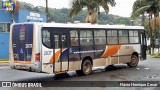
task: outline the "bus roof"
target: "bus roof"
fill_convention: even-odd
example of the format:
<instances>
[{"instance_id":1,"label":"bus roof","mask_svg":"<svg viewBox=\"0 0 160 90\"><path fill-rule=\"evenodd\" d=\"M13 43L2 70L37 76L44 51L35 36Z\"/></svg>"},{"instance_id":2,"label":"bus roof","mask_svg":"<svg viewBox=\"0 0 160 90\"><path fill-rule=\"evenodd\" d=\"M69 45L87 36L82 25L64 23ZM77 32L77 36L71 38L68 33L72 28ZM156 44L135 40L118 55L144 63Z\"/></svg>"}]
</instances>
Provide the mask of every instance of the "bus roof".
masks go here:
<instances>
[{"instance_id":1,"label":"bus roof","mask_svg":"<svg viewBox=\"0 0 160 90\"><path fill-rule=\"evenodd\" d=\"M25 23L14 23L17 24L34 24L41 25L43 27L55 27L59 28L57 27L66 28L99 28L114 29L144 29L144 27L142 26L132 26L118 25L102 25L96 24L82 23L75 23L77 24L69 23L48 23L34 22L27 22Z\"/></svg>"}]
</instances>

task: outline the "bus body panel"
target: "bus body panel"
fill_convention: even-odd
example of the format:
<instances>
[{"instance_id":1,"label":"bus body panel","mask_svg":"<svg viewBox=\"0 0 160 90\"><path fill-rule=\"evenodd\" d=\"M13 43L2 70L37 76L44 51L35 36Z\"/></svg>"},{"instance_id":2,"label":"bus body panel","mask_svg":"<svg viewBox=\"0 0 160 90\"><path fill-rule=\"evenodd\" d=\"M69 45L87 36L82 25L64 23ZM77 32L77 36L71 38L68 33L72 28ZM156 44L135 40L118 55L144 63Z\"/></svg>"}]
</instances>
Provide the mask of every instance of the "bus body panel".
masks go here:
<instances>
[{"instance_id":1,"label":"bus body panel","mask_svg":"<svg viewBox=\"0 0 160 90\"><path fill-rule=\"evenodd\" d=\"M11 27L11 29L10 34L11 32L10 39L10 66L11 68L22 69L26 69L30 70L31 69L39 71L41 71L40 66L41 68L41 62L36 62L35 58L35 54L38 53L40 53L39 48L37 43L40 43L38 42L39 38L36 38L39 36L38 31L39 33L37 25L31 24L25 24L21 23L23 24L13 24Z\"/></svg>"},{"instance_id":2,"label":"bus body panel","mask_svg":"<svg viewBox=\"0 0 160 90\"><path fill-rule=\"evenodd\" d=\"M51 59L53 55L53 49L49 49L42 45L41 59L42 61L42 71L50 73L53 73L53 63L50 62Z\"/></svg>"},{"instance_id":3,"label":"bus body panel","mask_svg":"<svg viewBox=\"0 0 160 90\"><path fill-rule=\"evenodd\" d=\"M70 30L76 30L80 31L81 29L84 30L85 27L86 31L88 29L93 31L95 29L100 30L102 29L107 31L108 30L116 29L117 31L123 29L128 30L139 30L137 29L143 30L143 28L139 27L135 27L135 29L131 27L120 27L119 29L117 25L115 28L112 25L111 27L102 25L102 26L96 25L91 28L90 25L82 25L82 28L81 27L80 25L76 25L58 24L54 24L36 23L32 23L33 27L33 37L29 37L34 39L28 41L32 41L32 43L26 43L28 44L32 44L32 53L28 53L33 55L31 55L31 57L30 64L29 62L28 64L26 59L19 59L24 61L17 61L16 63L15 54L15 50L13 49L15 44L12 41L12 35L15 34L14 30L14 26L18 25L22 26L20 25L22 24L16 24L11 27L10 50L10 65L11 67L16 66L17 69L28 69L32 68L33 70L40 71L48 73L55 73L79 70L81 69L82 61L84 58L89 57L92 59L93 63L93 67L104 66L122 63L127 63L131 61L131 56L134 52L138 53L140 59L142 53L141 49L143 46L138 43L134 44L117 44L109 45L111 44L87 46L87 45L74 46L74 47L70 45L71 41L70 40ZM56 46L52 46L52 48L49 48L43 44L43 29L49 30L51 35L50 34L50 38L52 43L50 44L55 44L56 39L57 41L57 37L58 35L59 39L57 46L61 47L60 48L56 48ZM62 47L65 39L63 38L66 38L67 43L66 47ZM40 54L40 59L38 62L36 59L36 54ZM24 46L17 50L21 53L18 55L22 54L21 50ZM28 22L21 25L29 25L28 24ZM23 31L26 31L22 29L22 33L23 35ZM90 40L86 39L88 43L88 41ZM20 35L22 35L21 34L17 34Z\"/></svg>"}]
</instances>

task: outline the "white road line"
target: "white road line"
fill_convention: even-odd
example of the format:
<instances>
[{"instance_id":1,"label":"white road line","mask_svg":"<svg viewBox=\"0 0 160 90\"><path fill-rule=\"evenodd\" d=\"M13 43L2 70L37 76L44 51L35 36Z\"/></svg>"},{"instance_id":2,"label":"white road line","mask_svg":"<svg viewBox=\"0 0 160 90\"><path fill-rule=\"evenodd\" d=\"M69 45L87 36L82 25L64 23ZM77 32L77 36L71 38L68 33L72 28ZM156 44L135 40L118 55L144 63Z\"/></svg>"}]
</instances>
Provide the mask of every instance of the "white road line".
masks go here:
<instances>
[{"instance_id":1,"label":"white road line","mask_svg":"<svg viewBox=\"0 0 160 90\"><path fill-rule=\"evenodd\" d=\"M2 66L4 67L0 67L0 69L8 69L10 67L8 66Z\"/></svg>"},{"instance_id":2,"label":"white road line","mask_svg":"<svg viewBox=\"0 0 160 90\"><path fill-rule=\"evenodd\" d=\"M141 68L135 68L139 70Z\"/></svg>"},{"instance_id":3,"label":"white road line","mask_svg":"<svg viewBox=\"0 0 160 90\"><path fill-rule=\"evenodd\" d=\"M147 69L151 69L149 68L143 68L147 70Z\"/></svg>"}]
</instances>

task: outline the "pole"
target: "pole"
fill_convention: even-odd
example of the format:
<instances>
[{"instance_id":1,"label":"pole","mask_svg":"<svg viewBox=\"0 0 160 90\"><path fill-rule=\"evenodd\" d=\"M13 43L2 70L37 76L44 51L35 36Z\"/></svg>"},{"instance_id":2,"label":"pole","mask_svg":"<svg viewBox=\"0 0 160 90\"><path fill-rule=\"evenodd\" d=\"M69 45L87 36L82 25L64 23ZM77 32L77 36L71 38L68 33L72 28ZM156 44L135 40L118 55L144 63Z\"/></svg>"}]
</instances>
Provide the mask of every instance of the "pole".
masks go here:
<instances>
[{"instance_id":1,"label":"pole","mask_svg":"<svg viewBox=\"0 0 160 90\"><path fill-rule=\"evenodd\" d=\"M46 21L48 24L48 0L46 0Z\"/></svg>"}]
</instances>

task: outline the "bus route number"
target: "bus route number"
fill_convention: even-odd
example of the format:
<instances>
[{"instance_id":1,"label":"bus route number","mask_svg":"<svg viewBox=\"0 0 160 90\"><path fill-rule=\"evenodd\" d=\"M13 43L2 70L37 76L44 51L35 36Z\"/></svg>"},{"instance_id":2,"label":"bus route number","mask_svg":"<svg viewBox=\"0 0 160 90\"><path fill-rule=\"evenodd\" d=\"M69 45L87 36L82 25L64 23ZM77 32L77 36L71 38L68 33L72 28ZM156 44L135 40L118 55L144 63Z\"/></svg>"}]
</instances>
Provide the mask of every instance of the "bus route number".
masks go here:
<instances>
[{"instance_id":1,"label":"bus route number","mask_svg":"<svg viewBox=\"0 0 160 90\"><path fill-rule=\"evenodd\" d=\"M32 44L25 44L25 48L32 48Z\"/></svg>"}]
</instances>

